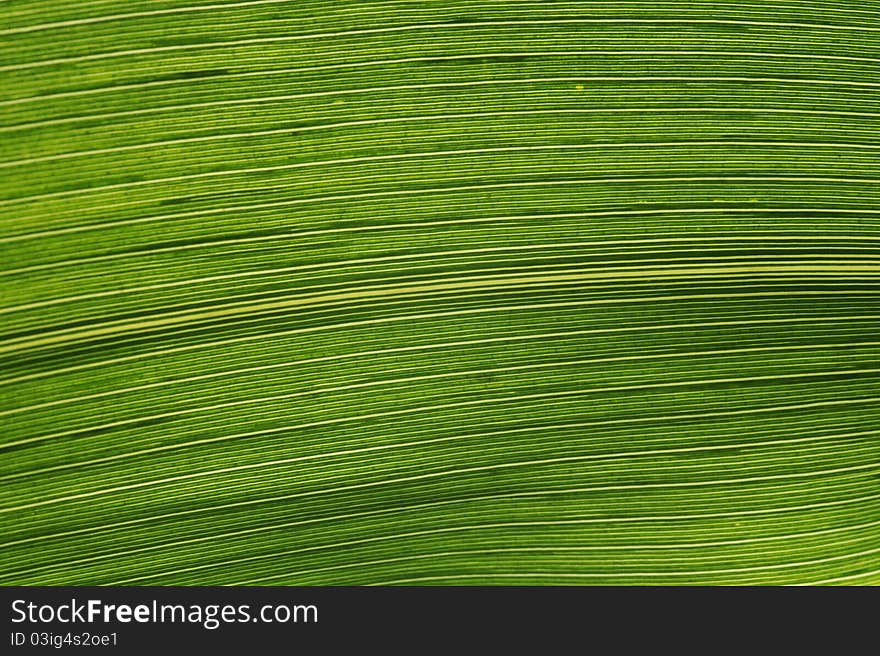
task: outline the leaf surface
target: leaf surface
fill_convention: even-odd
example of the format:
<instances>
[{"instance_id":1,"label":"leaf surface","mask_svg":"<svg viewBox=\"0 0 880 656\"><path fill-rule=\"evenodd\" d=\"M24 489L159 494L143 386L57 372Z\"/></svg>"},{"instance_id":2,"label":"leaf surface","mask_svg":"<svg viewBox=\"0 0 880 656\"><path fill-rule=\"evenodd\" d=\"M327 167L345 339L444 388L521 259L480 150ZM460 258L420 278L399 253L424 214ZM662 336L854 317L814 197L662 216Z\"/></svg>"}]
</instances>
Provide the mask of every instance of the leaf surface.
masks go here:
<instances>
[{"instance_id":1,"label":"leaf surface","mask_svg":"<svg viewBox=\"0 0 880 656\"><path fill-rule=\"evenodd\" d=\"M0 584L880 584L880 2L405 1L6 0L0 11Z\"/></svg>"}]
</instances>

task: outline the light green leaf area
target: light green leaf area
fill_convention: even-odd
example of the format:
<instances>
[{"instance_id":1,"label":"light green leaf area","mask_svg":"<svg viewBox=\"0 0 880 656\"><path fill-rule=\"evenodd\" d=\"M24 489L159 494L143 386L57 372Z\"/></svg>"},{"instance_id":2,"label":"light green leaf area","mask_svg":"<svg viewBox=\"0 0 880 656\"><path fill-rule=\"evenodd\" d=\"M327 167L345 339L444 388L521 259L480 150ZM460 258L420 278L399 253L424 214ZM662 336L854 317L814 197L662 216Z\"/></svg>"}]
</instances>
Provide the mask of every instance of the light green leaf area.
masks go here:
<instances>
[{"instance_id":1,"label":"light green leaf area","mask_svg":"<svg viewBox=\"0 0 880 656\"><path fill-rule=\"evenodd\" d=\"M880 1L856 1L218 0L4 0L0 5L0 584L443 584L879 584L880 566Z\"/></svg>"}]
</instances>

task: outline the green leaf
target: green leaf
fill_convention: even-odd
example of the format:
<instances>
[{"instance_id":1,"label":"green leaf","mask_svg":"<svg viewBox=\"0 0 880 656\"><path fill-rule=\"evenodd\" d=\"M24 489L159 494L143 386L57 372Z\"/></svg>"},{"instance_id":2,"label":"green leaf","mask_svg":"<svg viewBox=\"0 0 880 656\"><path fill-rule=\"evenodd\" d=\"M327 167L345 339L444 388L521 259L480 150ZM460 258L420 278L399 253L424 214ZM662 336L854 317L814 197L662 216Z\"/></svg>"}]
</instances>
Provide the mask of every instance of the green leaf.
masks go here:
<instances>
[{"instance_id":1,"label":"green leaf","mask_svg":"<svg viewBox=\"0 0 880 656\"><path fill-rule=\"evenodd\" d=\"M880 2L563 1L115 0L5 0L0 18L0 584L880 584L880 94Z\"/></svg>"}]
</instances>

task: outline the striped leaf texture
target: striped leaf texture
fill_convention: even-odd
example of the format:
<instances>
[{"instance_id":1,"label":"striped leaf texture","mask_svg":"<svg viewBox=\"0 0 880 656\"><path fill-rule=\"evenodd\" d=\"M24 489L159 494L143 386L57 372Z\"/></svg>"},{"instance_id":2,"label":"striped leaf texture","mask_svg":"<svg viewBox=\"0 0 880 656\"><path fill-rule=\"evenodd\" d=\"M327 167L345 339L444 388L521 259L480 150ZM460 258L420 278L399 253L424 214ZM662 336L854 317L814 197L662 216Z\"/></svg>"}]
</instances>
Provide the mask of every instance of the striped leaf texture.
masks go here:
<instances>
[{"instance_id":1,"label":"striped leaf texture","mask_svg":"<svg viewBox=\"0 0 880 656\"><path fill-rule=\"evenodd\" d=\"M879 584L880 580L880 129L880 1L316 0L2 0L0 18L0 584L275 585L375 584L502 585Z\"/></svg>"}]
</instances>

